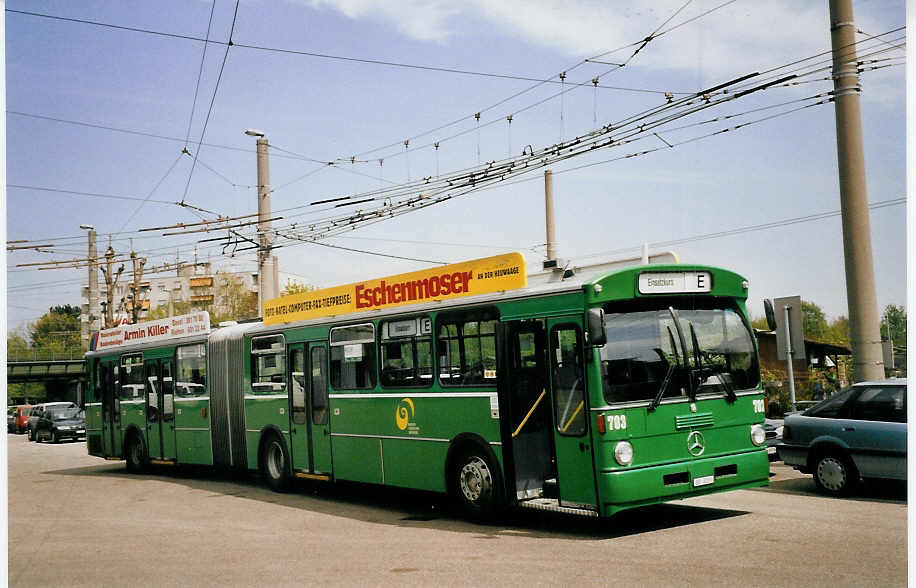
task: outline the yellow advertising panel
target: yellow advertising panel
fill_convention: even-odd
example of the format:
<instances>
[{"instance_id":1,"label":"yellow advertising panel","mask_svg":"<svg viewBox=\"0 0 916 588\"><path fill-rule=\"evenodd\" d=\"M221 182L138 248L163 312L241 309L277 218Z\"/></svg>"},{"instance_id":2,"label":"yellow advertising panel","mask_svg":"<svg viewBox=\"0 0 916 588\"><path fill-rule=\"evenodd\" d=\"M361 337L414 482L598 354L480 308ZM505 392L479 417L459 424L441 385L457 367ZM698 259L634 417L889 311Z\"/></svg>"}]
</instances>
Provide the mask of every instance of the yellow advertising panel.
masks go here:
<instances>
[{"instance_id":1,"label":"yellow advertising panel","mask_svg":"<svg viewBox=\"0 0 916 588\"><path fill-rule=\"evenodd\" d=\"M528 283L524 258L520 253L512 253L443 266L427 270L403 274L314 291L299 293L265 301L263 310L264 324L269 325L377 309L384 309L437 300L445 300L525 287Z\"/></svg>"}]
</instances>

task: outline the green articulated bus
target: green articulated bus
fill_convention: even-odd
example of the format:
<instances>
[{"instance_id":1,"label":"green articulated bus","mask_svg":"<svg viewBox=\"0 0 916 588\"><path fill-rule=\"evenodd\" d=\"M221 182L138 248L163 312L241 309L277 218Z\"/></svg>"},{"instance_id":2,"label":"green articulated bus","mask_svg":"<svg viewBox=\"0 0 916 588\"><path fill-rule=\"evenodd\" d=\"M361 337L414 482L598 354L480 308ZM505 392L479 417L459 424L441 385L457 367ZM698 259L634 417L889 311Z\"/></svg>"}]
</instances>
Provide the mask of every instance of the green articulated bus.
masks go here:
<instances>
[{"instance_id":1,"label":"green articulated bus","mask_svg":"<svg viewBox=\"0 0 916 588\"><path fill-rule=\"evenodd\" d=\"M153 464L194 464L260 472L272 488L283 491L295 477L329 482L341 480L448 493L473 515L486 515L515 506L604 517L634 507L721 491L767 485L769 470L763 426L764 408L756 345L746 310L748 282L736 273L702 265L661 264L550 270L528 276L519 253L265 301L264 321L211 327L205 312L97 332L87 359L91 377L87 402L87 444L90 455L125 461L131 471Z\"/></svg>"}]
</instances>

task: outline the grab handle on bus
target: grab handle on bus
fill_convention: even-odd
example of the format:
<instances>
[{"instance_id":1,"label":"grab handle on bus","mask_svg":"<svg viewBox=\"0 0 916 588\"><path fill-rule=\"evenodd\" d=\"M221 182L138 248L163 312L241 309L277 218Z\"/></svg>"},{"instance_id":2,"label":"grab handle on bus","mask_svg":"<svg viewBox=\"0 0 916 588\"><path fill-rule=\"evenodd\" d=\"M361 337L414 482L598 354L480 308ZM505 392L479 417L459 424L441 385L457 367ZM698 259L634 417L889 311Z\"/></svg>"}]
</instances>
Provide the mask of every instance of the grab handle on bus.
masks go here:
<instances>
[{"instance_id":1,"label":"grab handle on bus","mask_svg":"<svg viewBox=\"0 0 916 588\"><path fill-rule=\"evenodd\" d=\"M560 431L565 434L567 430L584 407L584 399L578 405L575 411Z\"/></svg>"},{"instance_id":2,"label":"grab handle on bus","mask_svg":"<svg viewBox=\"0 0 916 588\"><path fill-rule=\"evenodd\" d=\"M517 436L525 425L539 404L546 394L546 387L539 396L518 427L512 435L513 438Z\"/></svg>"}]
</instances>

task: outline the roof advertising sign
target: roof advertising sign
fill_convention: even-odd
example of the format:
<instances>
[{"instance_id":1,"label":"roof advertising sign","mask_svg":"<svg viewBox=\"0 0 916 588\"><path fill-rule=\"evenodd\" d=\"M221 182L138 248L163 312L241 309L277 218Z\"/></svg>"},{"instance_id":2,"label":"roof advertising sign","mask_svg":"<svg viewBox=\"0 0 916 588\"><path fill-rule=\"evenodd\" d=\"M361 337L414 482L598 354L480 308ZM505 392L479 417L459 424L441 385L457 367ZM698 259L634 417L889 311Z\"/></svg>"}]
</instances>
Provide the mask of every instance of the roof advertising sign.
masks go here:
<instances>
[{"instance_id":1,"label":"roof advertising sign","mask_svg":"<svg viewBox=\"0 0 916 588\"><path fill-rule=\"evenodd\" d=\"M265 301L263 310L264 324L268 325L376 309L382 309L437 300L445 300L525 287L528 283L524 257L519 253L511 253L429 269L314 291L298 293Z\"/></svg>"},{"instance_id":2,"label":"roof advertising sign","mask_svg":"<svg viewBox=\"0 0 916 588\"><path fill-rule=\"evenodd\" d=\"M112 328L99 331L91 348L95 350L101 350L145 342L161 341L169 339L209 333L210 329L210 320L207 310L135 324L122 324Z\"/></svg>"}]
</instances>

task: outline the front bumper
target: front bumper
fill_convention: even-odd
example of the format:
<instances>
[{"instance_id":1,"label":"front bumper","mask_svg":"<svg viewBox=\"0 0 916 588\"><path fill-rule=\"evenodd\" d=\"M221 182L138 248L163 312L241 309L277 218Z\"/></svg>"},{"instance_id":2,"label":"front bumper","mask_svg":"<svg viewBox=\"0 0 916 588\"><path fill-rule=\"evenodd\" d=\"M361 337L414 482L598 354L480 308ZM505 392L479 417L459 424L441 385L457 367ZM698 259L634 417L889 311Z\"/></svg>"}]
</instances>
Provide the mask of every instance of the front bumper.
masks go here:
<instances>
[{"instance_id":1,"label":"front bumper","mask_svg":"<svg viewBox=\"0 0 916 588\"><path fill-rule=\"evenodd\" d=\"M53 431L52 435L56 434L56 435L59 440L70 439L78 439L86 437L86 433L85 428L80 429L62 430Z\"/></svg>"},{"instance_id":2,"label":"front bumper","mask_svg":"<svg viewBox=\"0 0 916 588\"><path fill-rule=\"evenodd\" d=\"M802 468L807 468L808 460L808 447L783 444L779 444L777 448L778 455L786 465L791 465L797 469Z\"/></svg>"},{"instance_id":3,"label":"front bumper","mask_svg":"<svg viewBox=\"0 0 916 588\"><path fill-rule=\"evenodd\" d=\"M609 516L622 510L675 499L679 499L734 489L764 486L768 484L769 474L769 459L766 450L762 447L749 452L648 467L601 472L598 479L602 516Z\"/></svg>"}]
</instances>

